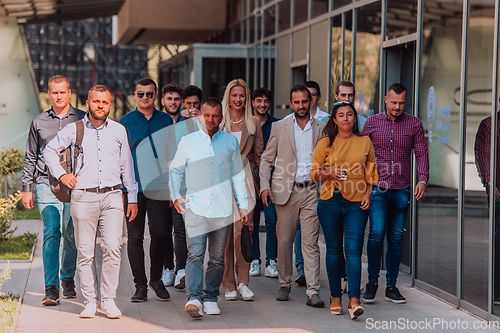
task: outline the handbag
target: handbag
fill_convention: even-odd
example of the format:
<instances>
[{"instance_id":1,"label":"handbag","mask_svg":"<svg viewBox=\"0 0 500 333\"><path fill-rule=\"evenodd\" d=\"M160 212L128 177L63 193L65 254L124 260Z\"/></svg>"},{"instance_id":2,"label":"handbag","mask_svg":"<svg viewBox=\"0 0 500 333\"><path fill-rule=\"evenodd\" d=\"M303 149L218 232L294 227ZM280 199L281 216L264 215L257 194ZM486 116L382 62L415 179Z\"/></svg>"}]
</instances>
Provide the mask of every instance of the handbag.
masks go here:
<instances>
[{"instance_id":1,"label":"handbag","mask_svg":"<svg viewBox=\"0 0 500 333\"><path fill-rule=\"evenodd\" d=\"M252 245L250 231L248 225L244 225L242 226L241 235L241 250L244 260L249 263L253 261Z\"/></svg>"}]
</instances>

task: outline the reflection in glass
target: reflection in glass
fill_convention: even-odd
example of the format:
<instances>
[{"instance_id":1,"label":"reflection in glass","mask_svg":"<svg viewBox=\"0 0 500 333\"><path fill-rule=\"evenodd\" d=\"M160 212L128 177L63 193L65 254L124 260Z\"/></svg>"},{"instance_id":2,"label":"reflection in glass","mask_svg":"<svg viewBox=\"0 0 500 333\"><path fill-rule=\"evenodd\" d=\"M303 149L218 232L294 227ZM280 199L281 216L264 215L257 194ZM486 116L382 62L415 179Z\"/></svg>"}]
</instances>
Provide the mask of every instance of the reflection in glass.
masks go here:
<instances>
[{"instance_id":1,"label":"reflection in glass","mask_svg":"<svg viewBox=\"0 0 500 333\"><path fill-rule=\"evenodd\" d=\"M377 2L358 9L358 23L356 37L356 61L355 80L356 92L355 105L359 114L366 117L378 113L379 105L379 89L380 47L381 42L380 29L380 17L381 3Z\"/></svg>"},{"instance_id":2,"label":"reflection in glass","mask_svg":"<svg viewBox=\"0 0 500 333\"><path fill-rule=\"evenodd\" d=\"M352 46L353 48L352 41L352 11L350 11L345 13L345 32L344 55L344 65L343 63L344 78L342 79L352 81L351 75L352 71L351 65L352 61Z\"/></svg>"},{"instance_id":3,"label":"reflection in glass","mask_svg":"<svg viewBox=\"0 0 500 333\"><path fill-rule=\"evenodd\" d=\"M417 14L418 0L388 0L387 9L387 27L386 40L411 34L416 32L417 24Z\"/></svg>"},{"instance_id":4,"label":"reflection in glass","mask_svg":"<svg viewBox=\"0 0 500 333\"><path fill-rule=\"evenodd\" d=\"M457 216L458 210L459 158L460 108L456 91L460 89L461 65L461 41L462 3L444 4L440 1L426 0L424 4L424 27L422 45L422 60L419 116L426 132L430 163L430 176L427 197L418 202L417 210L418 218L418 244L416 278L452 295L456 295L457 287ZM437 10L443 6L447 7L447 11Z\"/></svg>"},{"instance_id":5,"label":"reflection in glass","mask_svg":"<svg viewBox=\"0 0 500 333\"><path fill-rule=\"evenodd\" d=\"M332 19L331 48L331 76L331 82L330 86L333 87L342 79L342 65L341 61L342 47L342 34L341 17L337 16ZM334 89L331 89L330 94L330 110L332 109L335 102Z\"/></svg>"},{"instance_id":6,"label":"reflection in glass","mask_svg":"<svg viewBox=\"0 0 500 333\"><path fill-rule=\"evenodd\" d=\"M495 0L480 0L471 5L471 16L469 25L467 92L466 154L465 177L465 195L463 229L464 234L463 257L463 299L485 310L488 308L488 257L489 213L487 196L482 184L475 165L478 161L475 157L475 143L479 134L480 122L491 114L491 70L493 63L494 8ZM481 156L485 159L490 160L489 156Z\"/></svg>"},{"instance_id":7,"label":"reflection in glass","mask_svg":"<svg viewBox=\"0 0 500 333\"><path fill-rule=\"evenodd\" d=\"M312 3L312 18L319 16L328 12L329 0L313 0Z\"/></svg>"},{"instance_id":8,"label":"reflection in glass","mask_svg":"<svg viewBox=\"0 0 500 333\"><path fill-rule=\"evenodd\" d=\"M291 3L291 0L284 0L278 4L279 8L279 18L278 31L280 32L290 28Z\"/></svg>"},{"instance_id":9,"label":"reflection in glass","mask_svg":"<svg viewBox=\"0 0 500 333\"><path fill-rule=\"evenodd\" d=\"M307 21L308 17L309 9L309 1L307 0L295 0L294 23L295 26Z\"/></svg>"},{"instance_id":10,"label":"reflection in glass","mask_svg":"<svg viewBox=\"0 0 500 333\"><path fill-rule=\"evenodd\" d=\"M264 37L267 37L274 34L275 33L276 17L276 6L272 6L268 8L264 12L263 16L264 24Z\"/></svg>"}]
</instances>

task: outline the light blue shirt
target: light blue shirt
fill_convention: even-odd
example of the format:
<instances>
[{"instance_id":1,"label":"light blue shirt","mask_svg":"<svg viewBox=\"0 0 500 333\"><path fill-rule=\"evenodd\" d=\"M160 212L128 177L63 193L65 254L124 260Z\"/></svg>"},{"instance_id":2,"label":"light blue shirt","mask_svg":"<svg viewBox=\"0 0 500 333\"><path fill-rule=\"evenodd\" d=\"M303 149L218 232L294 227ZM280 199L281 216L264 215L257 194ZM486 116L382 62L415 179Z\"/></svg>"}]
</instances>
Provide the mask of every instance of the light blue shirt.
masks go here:
<instances>
[{"instance_id":1,"label":"light blue shirt","mask_svg":"<svg viewBox=\"0 0 500 333\"><path fill-rule=\"evenodd\" d=\"M133 162L125 128L117 122L107 119L103 125L95 128L89 120L87 115L83 118L84 126L84 134L82 142L83 153L78 156L76 169L77 182L73 189L99 188L112 187L123 183L127 190L129 203L137 203L138 184L135 179ZM76 138L76 123L67 124L49 143L44 151L44 157L51 174L58 179L66 173L59 163L59 154L66 148L71 146L73 151Z\"/></svg>"},{"instance_id":2,"label":"light blue shirt","mask_svg":"<svg viewBox=\"0 0 500 333\"><path fill-rule=\"evenodd\" d=\"M245 175L237 139L233 135L219 130L212 138L202 129L182 138L175 156L170 166L169 187L171 192L171 196L174 201L182 197L180 193L182 181L185 174L187 190L186 198L189 202L190 209L197 215L209 218L219 218L231 216L233 204L233 189L239 209L248 209L248 203L245 184Z\"/></svg>"}]
</instances>

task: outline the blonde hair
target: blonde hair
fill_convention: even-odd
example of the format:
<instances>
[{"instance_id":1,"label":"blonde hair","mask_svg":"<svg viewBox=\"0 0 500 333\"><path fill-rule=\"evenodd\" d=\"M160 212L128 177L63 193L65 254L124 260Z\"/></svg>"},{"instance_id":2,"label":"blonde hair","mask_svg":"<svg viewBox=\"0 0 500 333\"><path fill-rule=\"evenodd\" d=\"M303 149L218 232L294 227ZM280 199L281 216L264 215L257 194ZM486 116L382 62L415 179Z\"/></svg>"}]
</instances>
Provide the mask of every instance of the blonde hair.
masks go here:
<instances>
[{"instance_id":1,"label":"blonde hair","mask_svg":"<svg viewBox=\"0 0 500 333\"><path fill-rule=\"evenodd\" d=\"M239 86L244 88L246 97L245 101L244 116L247 129L250 135L254 135L256 131L256 127L252 117L251 100L250 92L247 85L244 80L240 79L233 80L227 85L222 102L223 118L221 124L221 129L225 130L226 132L231 133L230 102L229 104L230 93L233 88Z\"/></svg>"}]
</instances>

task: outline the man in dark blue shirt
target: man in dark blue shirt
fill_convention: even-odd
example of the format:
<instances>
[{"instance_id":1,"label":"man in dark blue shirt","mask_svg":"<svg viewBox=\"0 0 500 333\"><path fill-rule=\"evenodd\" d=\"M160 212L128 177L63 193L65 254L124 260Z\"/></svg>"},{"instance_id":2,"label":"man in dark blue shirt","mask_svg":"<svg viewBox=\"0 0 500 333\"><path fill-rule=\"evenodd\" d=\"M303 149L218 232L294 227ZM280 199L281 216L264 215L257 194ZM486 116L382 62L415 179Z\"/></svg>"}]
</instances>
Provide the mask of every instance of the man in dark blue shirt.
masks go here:
<instances>
[{"instance_id":1,"label":"man in dark blue shirt","mask_svg":"<svg viewBox=\"0 0 500 333\"><path fill-rule=\"evenodd\" d=\"M154 139L156 132L166 132L165 128L173 124L172 116L154 108L154 103L157 97L157 87L155 82L148 78L143 78L137 82L135 94L137 108L121 118L119 122L126 128L134 162L135 176L139 186L138 201L138 215L133 221L127 221L128 242L127 251L136 289L135 294L131 297L131 302L142 302L147 300L147 288L148 282L145 271L145 257L143 245L146 212L148 215L148 219L151 243L150 244L150 276L149 285L155 292L158 299L162 301L168 300L170 296L161 279L165 255L169 255L173 248L171 231L172 225L168 196L163 192L168 190L168 179L166 175L168 168L161 168L163 160L161 156L166 143ZM144 165L158 166L159 173L156 178L150 179L151 173L149 169L145 172Z\"/></svg>"},{"instance_id":2,"label":"man in dark blue shirt","mask_svg":"<svg viewBox=\"0 0 500 333\"><path fill-rule=\"evenodd\" d=\"M262 204L260 197L256 202L253 219L254 225L252 236L252 240L253 260L250 267L250 276L259 276L261 268L261 258L259 240L259 228L261 211L264 210L266 230L266 263L265 276L274 278L278 278L277 261L277 248L276 225L277 217L274 205L271 203L269 207ZM271 91L266 88L261 87L256 89L253 93L252 105L254 109L254 116L260 119L265 150L271 131L272 123L280 120L274 117L269 114L269 110L273 99L273 95Z\"/></svg>"}]
</instances>

